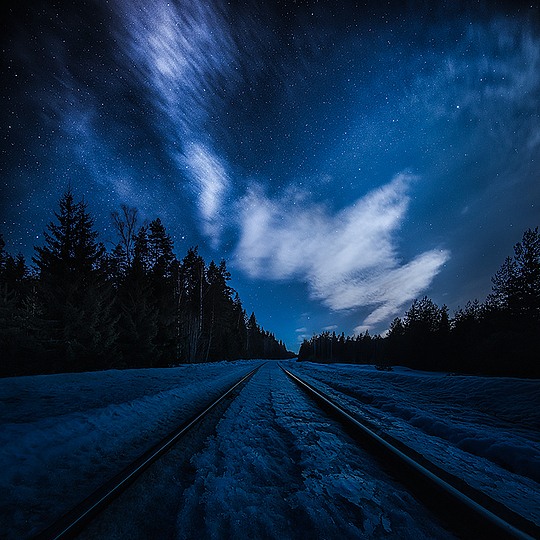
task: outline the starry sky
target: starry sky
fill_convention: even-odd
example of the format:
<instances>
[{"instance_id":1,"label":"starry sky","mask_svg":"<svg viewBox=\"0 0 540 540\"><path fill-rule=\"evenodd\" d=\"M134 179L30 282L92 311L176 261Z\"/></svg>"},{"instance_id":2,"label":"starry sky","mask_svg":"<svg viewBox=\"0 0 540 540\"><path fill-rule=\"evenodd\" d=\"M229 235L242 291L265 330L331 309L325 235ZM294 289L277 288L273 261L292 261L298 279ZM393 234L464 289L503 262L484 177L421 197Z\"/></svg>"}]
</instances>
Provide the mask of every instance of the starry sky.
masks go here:
<instances>
[{"instance_id":1,"label":"starry sky","mask_svg":"<svg viewBox=\"0 0 540 540\"><path fill-rule=\"evenodd\" d=\"M85 198L103 242L111 249L116 239L109 214L122 204L137 207L142 220L160 217L174 240L179 259L195 244L207 261L225 258L246 310L256 312L259 322L295 351L303 338L325 330L380 333L416 299L425 295L453 310L476 297L482 301L491 288L490 279L526 228L540 225L540 20L538 2L353 2L349 1L91 0L33 2L22 0L10 4L2 18L0 178L0 229L12 254L19 252L30 258L65 189L71 184L77 198Z\"/></svg>"}]
</instances>

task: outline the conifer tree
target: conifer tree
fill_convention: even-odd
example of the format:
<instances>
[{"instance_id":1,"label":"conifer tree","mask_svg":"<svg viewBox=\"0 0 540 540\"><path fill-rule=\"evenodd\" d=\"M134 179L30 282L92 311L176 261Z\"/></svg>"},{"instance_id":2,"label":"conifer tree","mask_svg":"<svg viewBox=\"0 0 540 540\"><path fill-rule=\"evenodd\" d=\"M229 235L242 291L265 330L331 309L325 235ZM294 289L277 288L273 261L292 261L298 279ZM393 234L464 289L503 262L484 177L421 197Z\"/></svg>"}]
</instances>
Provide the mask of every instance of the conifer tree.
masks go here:
<instances>
[{"instance_id":1,"label":"conifer tree","mask_svg":"<svg viewBox=\"0 0 540 540\"><path fill-rule=\"evenodd\" d=\"M248 358L262 358L262 345L260 342L260 329L257 323L256 318L254 312L252 312L248 320L247 325L247 352Z\"/></svg>"},{"instance_id":2,"label":"conifer tree","mask_svg":"<svg viewBox=\"0 0 540 540\"><path fill-rule=\"evenodd\" d=\"M75 202L72 191L68 189L60 199L59 211L55 214L57 222L51 222L45 234L45 245L36 248L36 255L33 259L40 272L38 289L45 318L49 323L48 342L49 360L53 369L74 371L107 367L114 356L116 339L115 321L111 312L111 292L101 269L105 248L98 240L93 221L84 202Z\"/></svg>"},{"instance_id":3,"label":"conifer tree","mask_svg":"<svg viewBox=\"0 0 540 540\"><path fill-rule=\"evenodd\" d=\"M205 327L206 347L206 359L216 360L221 359L231 359L235 349L232 339L235 333L235 325L236 321L233 297L234 290L227 284L231 277L223 259L218 266L212 260L207 269L208 288L206 296L206 310L207 315Z\"/></svg>"},{"instance_id":4,"label":"conifer tree","mask_svg":"<svg viewBox=\"0 0 540 540\"><path fill-rule=\"evenodd\" d=\"M487 298L492 308L504 311L515 311L516 307L516 292L518 276L516 263L512 257L507 257L492 279L492 294Z\"/></svg>"},{"instance_id":5,"label":"conifer tree","mask_svg":"<svg viewBox=\"0 0 540 540\"><path fill-rule=\"evenodd\" d=\"M231 351L231 359L246 358L247 354L247 337L246 314L238 294L235 291L232 307L232 327L230 340L232 344Z\"/></svg>"},{"instance_id":6,"label":"conifer tree","mask_svg":"<svg viewBox=\"0 0 540 540\"><path fill-rule=\"evenodd\" d=\"M150 223L148 229L148 250L149 262L152 273L160 279L168 278L172 276L173 268L176 258L173 252L173 242L171 238L167 233L160 219L158 218Z\"/></svg>"},{"instance_id":7,"label":"conifer tree","mask_svg":"<svg viewBox=\"0 0 540 540\"><path fill-rule=\"evenodd\" d=\"M517 243L514 247L517 276L515 287L516 302L520 316L530 321L534 324L540 321L540 235L537 226L534 230L530 229L526 230L523 235L522 241Z\"/></svg>"},{"instance_id":8,"label":"conifer tree","mask_svg":"<svg viewBox=\"0 0 540 540\"><path fill-rule=\"evenodd\" d=\"M173 251L173 242L159 218L150 223L148 229L148 241L147 245L149 265L149 273L157 314L157 332L155 340L156 352L156 365L165 366L170 364L176 360L175 349L176 320L177 310L177 284L178 263Z\"/></svg>"},{"instance_id":9,"label":"conifer tree","mask_svg":"<svg viewBox=\"0 0 540 540\"><path fill-rule=\"evenodd\" d=\"M178 279L178 296L180 324L179 323L180 356L188 362L202 361L204 352L202 345L203 329L205 313L204 300L208 285L206 274L206 268L204 260L198 253L198 247L189 249L179 268Z\"/></svg>"}]
</instances>

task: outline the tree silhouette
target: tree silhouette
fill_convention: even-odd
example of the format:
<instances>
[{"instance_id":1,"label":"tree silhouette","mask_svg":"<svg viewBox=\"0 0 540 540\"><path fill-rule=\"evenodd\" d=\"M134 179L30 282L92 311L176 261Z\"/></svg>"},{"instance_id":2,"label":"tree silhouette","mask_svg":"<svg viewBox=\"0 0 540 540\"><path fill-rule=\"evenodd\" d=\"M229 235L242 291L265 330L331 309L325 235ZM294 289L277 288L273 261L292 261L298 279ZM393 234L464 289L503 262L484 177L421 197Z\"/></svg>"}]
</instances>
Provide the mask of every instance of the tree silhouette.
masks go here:
<instances>
[{"instance_id":1,"label":"tree silhouette","mask_svg":"<svg viewBox=\"0 0 540 540\"><path fill-rule=\"evenodd\" d=\"M91 216L84 201L77 201L69 188L59 200L59 208L44 234L44 245L35 248L36 273L29 272L22 256L13 257L5 251L5 242L0 234L0 345L2 352L0 376L109 368L169 366L182 362L198 362L251 357L285 357L290 355L282 342L278 342L273 334L259 327L253 315L252 348L248 347L248 332L246 314L238 295L229 285L230 275L225 262L206 264L196 247L190 248L181 263L175 258L173 241L159 218L138 227L137 210L124 205L111 216L119 239L109 254L101 244Z\"/></svg>"},{"instance_id":2,"label":"tree silhouette","mask_svg":"<svg viewBox=\"0 0 540 540\"><path fill-rule=\"evenodd\" d=\"M98 234L93 227L94 223L84 202L74 202L73 192L69 188L60 199L59 210L55 215L58 222L51 222L44 234L45 240L44 246L36 248L36 255L33 259L39 270L38 292L43 308L43 318L49 322L49 331L46 346L51 368L55 370L79 370L98 365L104 368L114 353L117 335L111 309L112 302L111 291L101 267L105 251L104 246L97 241Z\"/></svg>"}]
</instances>

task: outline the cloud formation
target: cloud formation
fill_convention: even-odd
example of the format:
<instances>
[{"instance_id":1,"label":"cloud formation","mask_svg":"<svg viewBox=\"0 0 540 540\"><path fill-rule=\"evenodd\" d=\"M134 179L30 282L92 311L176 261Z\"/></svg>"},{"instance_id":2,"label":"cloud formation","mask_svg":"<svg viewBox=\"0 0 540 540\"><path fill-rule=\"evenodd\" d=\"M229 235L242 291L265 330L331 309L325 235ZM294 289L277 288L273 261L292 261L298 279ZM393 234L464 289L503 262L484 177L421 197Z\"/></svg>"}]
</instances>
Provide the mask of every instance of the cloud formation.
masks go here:
<instances>
[{"instance_id":1,"label":"cloud formation","mask_svg":"<svg viewBox=\"0 0 540 540\"><path fill-rule=\"evenodd\" d=\"M205 126L216 107L220 105L225 87L235 86L240 80L238 73L240 53L224 8L218 3L207 3L190 0L177 4L160 0L151 4L143 1L127 2L117 2L117 13L122 18L122 31L118 36L124 52L136 67L135 75L147 89L155 123L178 170L178 177L188 176L187 190L196 200L202 232L209 237L213 247L218 247L222 223L220 210L230 185L225 161L217 155L212 141L207 134L200 143Z\"/></svg>"},{"instance_id":2,"label":"cloud formation","mask_svg":"<svg viewBox=\"0 0 540 540\"><path fill-rule=\"evenodd\" d=\"M219 243L221 232L220 228L222 223L222 202L225 195L230 189L230 181L227 173L220 159L201 143L194 143L187 148L185 157L189 172L194 182L193 189L198 199L199 205L199 211L203 226L203 231L210 239L213 247L217 247Z\"/></svg>"},{"instance_id":3,"label":"cloud formation","mask_svg":"<svg viewBox=\"0 0 540 540\"><path fill-rule=\"evenodd\" d=\"M458 115L464 109L480 117L485 116L487 108L493 115L493 107L498 106L505 111L510 107L532 107L536 110L538 90L540 86L540 39L533 26L522 20L509 20L497 17L488 21L464 22L455 23L452 27L454 32L461 35L452 48L439 51L435 50L431 52L430 65L438 66L436 70L423 73L419 65L417 78L409 91L409 98L404 105L423 103L434 117Z\"/></svg>"},{"instance_id":4,"label":"cloud formation","mask_svg":"<svg viewBox=\"0 0 540 540\"><path fill-rule=\"evenodd\" d=\"M199 130L221 94L222 86L238 80L237 74L239 51L225 13L219 3L205 3L194 0L186 0L180 4L159 0L149 4L142 0L128 1L118 0L116 10L121 21L118 39L122 46L123 53L132 61L137 71L133 72L151 93L154 106L163 113L162 127L170 130L169 135L173 141L179 135Z\"/></svg>"},{"instance_id":5,"label":"cloud formation","mask_svg":"<svg viewBox=\"0 0 540 540\"><path fill-rule=\"evenodd\" d=\"M432 250L422 253L406 264L401 263L397 250L395 234L404 220L409 200L408 192L415 177L407 174L399 174L389 183L372 191L342 210L332 215L324 205L310 202L306 194L299 192L275 199L268 198L260 187L254 187L239 204L239 222L241 233L235 256L237 264L252 277L281 280L300 279L307 283L312 297L320 301L333 310L349 310L369 306L372 310L363 325L370 327L398 313L402 307L426 289L449 257L446 250Z\"/></svg>"}]
</instances>

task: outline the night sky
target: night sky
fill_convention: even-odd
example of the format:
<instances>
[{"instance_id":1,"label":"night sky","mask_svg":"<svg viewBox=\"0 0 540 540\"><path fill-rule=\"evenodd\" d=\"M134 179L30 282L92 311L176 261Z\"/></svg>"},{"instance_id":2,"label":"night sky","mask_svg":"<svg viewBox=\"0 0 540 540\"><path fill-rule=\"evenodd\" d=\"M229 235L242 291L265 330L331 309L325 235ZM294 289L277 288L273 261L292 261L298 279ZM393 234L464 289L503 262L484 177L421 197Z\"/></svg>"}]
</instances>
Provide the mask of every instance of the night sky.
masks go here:
<instances>
[{"instance_id":1,"label":"night sky","mask_svg":"<svg viewBox=\"0 0 540 540\"><path fill-rule=\"evenodd\" d=\"M476 298L482 301L491 288L490 279L526 229L540 225L540 20L538 2L389 2L357 3L345 1L295 2L222 2L215 0L114 0L33 3L14 1L2 17L0 224L9 252L30 258L68 185L87 202L103 241L110 249L116 240L109 214L123 203L137 207L143 220L160 217L173 238L179 259L195 244L207 261L226 258L245 309L256 312L259 322L295 351L303 337L323 330L383 332L395 316L401 316L414 299L426 295L453 310Z\"/></svg>"}]
</instances>

